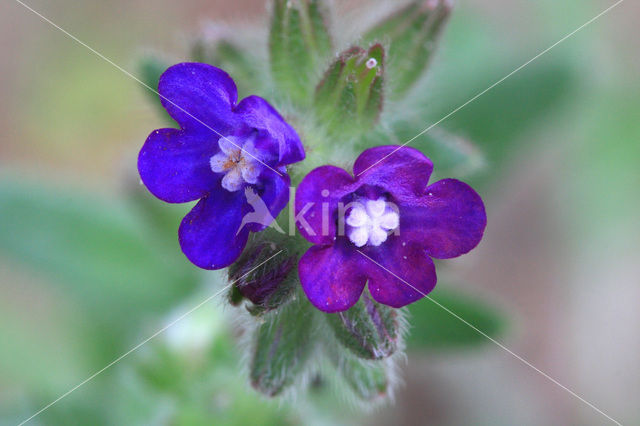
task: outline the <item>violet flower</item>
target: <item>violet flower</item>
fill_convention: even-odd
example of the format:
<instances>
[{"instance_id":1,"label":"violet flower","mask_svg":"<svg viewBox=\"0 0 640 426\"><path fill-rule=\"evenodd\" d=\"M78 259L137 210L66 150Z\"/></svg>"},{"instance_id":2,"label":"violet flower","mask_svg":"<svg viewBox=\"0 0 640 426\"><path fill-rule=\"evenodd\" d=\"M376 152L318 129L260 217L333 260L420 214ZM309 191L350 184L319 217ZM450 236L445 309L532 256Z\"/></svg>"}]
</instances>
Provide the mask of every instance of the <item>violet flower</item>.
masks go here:
<instances>
[{"instance_id":1,"label":"violet flower","mask_svg":"<svg viewBox=\"0 0 640 426\"><path fill-rule=\"evenodd\" d=\"M353 167L354 177L343 169L333 166L322 166L312 171L303 179L296 193L296 209L299 230L306 239L314 244L299 260L299 275L303 289L311 302L319 309L326 312L346 311L357 302L366 284L373 298L379 303L398 308L419 300L432 290L436 283L435 267L431 257L443 259L457 257L476 247L481 240L486 224L486 215L482 199L469 185L454 179L446 179L427 185L434 166L431 160L411 147L383 146L366 150L357 159Z\"/></svg>"},{"instance_id":2,"label":"violet flower","mask_svg":"<svg viewBox=\"0 0 640 426\"><path fill-rule=\"evenodd\" d=\"M265 99L251 95L237 104L237 89L231 77L221 69L203 63L182 63L171 67L161 76L158 88L163 106L180 127L159 129L150 134L139 154L138 169L143 182L156 197L169 203L179 203L200 200L183 220L179 229L179 239L182 250L192 263L204 269L219 269L233 263L245 247L249 233L263 230L289 202L289 181L285 165L304 160L304 149L296 132ZM250 221L242 221L246 214L253 211Z\"/></svg>"}]
</instances>

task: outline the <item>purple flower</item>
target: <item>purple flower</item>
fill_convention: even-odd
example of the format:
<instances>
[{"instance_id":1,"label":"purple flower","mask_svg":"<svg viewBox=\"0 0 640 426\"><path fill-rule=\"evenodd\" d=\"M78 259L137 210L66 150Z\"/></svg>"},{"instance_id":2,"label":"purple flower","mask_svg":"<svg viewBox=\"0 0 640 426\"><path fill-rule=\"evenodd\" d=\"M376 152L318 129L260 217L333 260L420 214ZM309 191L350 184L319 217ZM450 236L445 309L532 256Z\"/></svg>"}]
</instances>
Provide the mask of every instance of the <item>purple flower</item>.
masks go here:
<instances>
[{"instance_id":1,"label":"purple flower","mask_svg":"<svg viewBox=\"0 0 640 426\"><path fill-rule=\"evenodd\" d=\"M480 243L486 224L486 216L483 203L479 195L465 183L452 179L446 179L427 185L434 166L431 160L415 149L407 147L397 150L398 146L382 146L366 150L357 159L353 167L354 177L343 169L332 166L322 166L310 172L302 181L296 193L296 209L299 230L306 239L314 244L299 260L299 274L302 286L309 300L319 309L326 312L346 311L357 302L366 284L373 298L380 303L398 308L417 301L432 290L436 283L435 267L431 257L442 259L456 257L468 252Z\"/></svg>"},{"instance_id":2,"label":"purple flower","mask_svg":"<svg viewBox=\"0 0 640 426\"><path fill-rule=\"evenodd\" d=\"M156 197L169 203L179 203L200 200L183 220L179 229L179 239L182 250L192 263L204 269L219 269L233 263L245 247L249 233L263 230L289 202L289 179L284 166L304 159L304 149L296 132L265 100L257 96L250 96L237 103L237 90L234 82L224 70L202 63L182 63L171 67L161 76L158 88L163 106L181 127L154 130L149 136L139 154L138 169L143 182ZM252 220L246 223L242 219L253 210Z\"/></svg>"}]
</instances>

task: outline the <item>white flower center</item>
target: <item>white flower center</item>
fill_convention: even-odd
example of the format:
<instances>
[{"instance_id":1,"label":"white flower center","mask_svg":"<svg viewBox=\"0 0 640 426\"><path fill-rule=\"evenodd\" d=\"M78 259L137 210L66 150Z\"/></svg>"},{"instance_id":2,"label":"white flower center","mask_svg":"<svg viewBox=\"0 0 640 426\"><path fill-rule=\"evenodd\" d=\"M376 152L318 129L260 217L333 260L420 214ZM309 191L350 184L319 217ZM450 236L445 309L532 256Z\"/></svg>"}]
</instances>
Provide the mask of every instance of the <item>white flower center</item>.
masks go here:
<instances>
[{"instance_id":1,"label":"white flower center","mask_svg":"<svg viewBox=\"0 0 640 426\"><path fill-rule=\"evenodd\" d=\"M257 159L257 153L253 142L254 136L247 139L231 136L220 138L218 142L221 151L210 158L210 166L212 171L216 173L224 173L225 175L222 180L222 187L231 192L241 189L245 183L252 184L256 184L259 175L261 171L260 163Z\"/></svg>"},{"instance_id":2,"label":"white flower center","mask_svg":"<svg viewBox=\"0 0 640 426\"><path fill-rule=\"evenodd\" d=\"M399 225L399 214L390 206L392 205L381 198L376 200L367 200L356 204L350 211L346 218L347 230L347 237L358 247L362 247L367 244L374 246L379 246L387 239L389 231L395 230Z\"/></svg>"}]
</instances>

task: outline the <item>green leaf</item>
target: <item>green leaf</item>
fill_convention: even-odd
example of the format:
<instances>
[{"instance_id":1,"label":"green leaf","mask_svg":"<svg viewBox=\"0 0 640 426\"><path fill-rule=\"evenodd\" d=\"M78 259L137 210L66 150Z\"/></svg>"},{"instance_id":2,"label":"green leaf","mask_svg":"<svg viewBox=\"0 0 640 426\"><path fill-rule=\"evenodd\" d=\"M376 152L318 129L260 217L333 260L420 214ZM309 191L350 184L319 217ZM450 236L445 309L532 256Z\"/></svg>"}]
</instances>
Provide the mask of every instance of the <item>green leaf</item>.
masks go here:
<instances>
[{"instance_id":1,"label":"green leaf","mask_svg":"<svg viewBox=\"0 0 640 426\"><path fill-rule=\"evenodd\" d=\"M197 282L195 271L181 255L177 242L171 251L147 238L145 225L137 221L137 217L121 201L108 196L86 195L80 190L61 190L51 186L44 186L11 179L4 176L0 185L0 253L14 259L18 264L31 269L50 281L59 285L63 293L85 309L89 317L86 327L97 327L100 331L94 339L123 345L136 329L130 325L138 323L147 315L161 313L193 288ZM119 350L116 344L110 344L101 357L108 357Z\"/></svg>"},{"instance_id":2,"label":"green leaf","mask_svg":"<svg viewBox=\"0 0 640 426\"><path fill-rule=\"evenodd\" d=\"M161 104L159 96L157 93L160 77L170 65L168 62L158 56L150 54L145 54L139 61L140 79L150 88L155 91L152 91L145 88L145 91L149 97L149 99L154 105L161 116L169 123L173 123L172 119Z\"/></svg>"},{"instance_id":3,"label":"green leaf","mask_svg":"<svg viewBox=\"0 0 640 426\"><path fill-rule=\"evenodd\" d=\"M315 82L317 67L324 62L331 53L331 39L328 32L325 8L322 1L316 0L274 0L269 38L269 46L272 75L278 87L282 90L295 102L301 105L309 105Z\"/></svg>"},{"instance_id":4,"label":"green leaf","mask_svg":"<svg viewBox=\"0 0 640 426\"><path fill-rule=\"evenodd\" d=\"M519 136L552 112L567 96L575 86L573 82L574 73L570 64L563 60L555 60L551 62L543 62L522 70L456 113L447 120L446 127L458 129L478 143L485 153L490 164L499 164L515 149L513 144ZM492 77L485 77L486 85L495 80L497 73ZM441 110L442 116L450 111Z\"/></svg>"},{"instance_id":5,"label":"green leaf","mask_svg":"<svg viewBox=\"0 0 640 426\"><path fill-rule=\"evenodd\" d=\"M441 177L463 176L484 170L492 173L478 173L469 180L475 186L479 186L500 175L499 168L521 146L522 136L536 124L556 110L568 96L575 86L572 67L562 60L525 69L449 117L440 126L429 128L461 104L442 107L441 95L434 97L435 103L428 101L409 109L413 113L405 114L389 125L386 131L379 130L362 138L358 147L364 148L390 142L399 145L406 144L419 150L434 160L436 173ZM455 129L455 135L443 129ZM485 77L485 81L491 81L491 77Z\"/></svg>"},{"instance_id":6,"label":"green leaf","mask_svg":"<svg viewBox=\"0 0 640 426\"><path fill-rule=\"evenodd\" d=\"M307 13L315 47L318 53L318 59L320 60L328 56L332 53L332 41L328 29L328 15L327 6L325 0L309 0L307 4Z\"/></svg>"},{"instance_id":7,"label":"green leaf","mask_svg":"<svg viewBox=\"0 0 640 426\"><path fill-rule=\"evenodd\" d=\"M226 71L234 80L238 89L239 99L257 92L264 86L264 80L261 69L262 65L261 61L255 59L251 51L242 48L232 41L223 38L213 41L202 39L197 40L192 47L192 57L194 61L199 62L207 63L222 69Z\"/></svg>"},{"instance_id":8,"label":"green leaf","mask_svg":"<svg viewBox=\"0 0 640 426\"><path fill-rule=\"evenodd\" d=\"M638 220L640 177L638 171L640 123L638 119L640 92L640 86L634 86L591 92L578 113L583 126L577 125L575 137L581 143L572 145L567 157L567 164L562 167L567 172L566 189L567 214L571 219L569 230L581 245L586 240L590 241L589 248L582 249L597 251L600 242L615 239L621 244L627 241L636 241L640 225Z\"/></svg>"},{"instance_id":9,"label":"green leaf","mask_svg":"<svg viewBox=\"0 0 640 426\"><path fill-rule=\"evenodd\" d=\"M379 43L366 50L359 47L353 47L345 51L330 65L321 81L316 88L315 105L320 121L329 128L332 133L342 137L371 129L377 122L383 107L384 95L384 49Z\"/></svg>"},{"instance_id":10,"label":"green leaf","mask_svg":"<svg viewBox=\"0 0 640 426\"><path fill-rule=\"evenodd\" d=\"M447 117L437 126L447 128L466 139L473 141L484 155L489 173L479 174L470 182L475 186L489 182L493 178L500 176L499 168L521 148L525 135L539 124L552 119L570 97L579 87L579 74L572 58L566 55L545 55L502 82L453 114L452 112L508 74L531 57L532 53L524 53L521 46L510 46L509 42L479 22L475 16L466 15L462 10L454 14L442 41L445 48L440 52L438 63L424 86L420 85L408 101L409 105L396 112L399 116L398 124L391 127L402 132L395 143L404 143L425 129ZM417 146L421 139L427 139L435 128L410 143L410 146Z\"/></svg>"},{"instance_id":11,"label":"green leaf","mask_svg":"<svg viewBox=\"0 0 640 426\"><path fill-rule=\"evenodd\" d=\"M250 377L252 386L263 394L273 397L280 394L299 378L312 351L315 341L311 332L312 317L314 308L309 304L304 295L298 294L296 298L286 305L262 317L263 321L255 332L253 354L250 367Z\"/></svg>"},{"instance_id":12,"label":"green leaf","mask_svg":"<svg viewBox=\"0 0 640 426\"><path fill-rule=\"evenodd\" d=\"M434 180L440 177L462 177L470 175L483 169L487 163L483 153L476 144L461 136L453 134L444 129L436 127L432 129L423 137L416 140L412 146L424 153L434 161L437 166L437 170L434 170ZM400 134L403 132L399 132L395 134Z\"/></svg>"},{"instance_id":13,"label":"green leaf","mask_svg":"<svg viewBox=\"0 0 640 426\"><path fill-rule=\"evenodd\" d=\"M176 204L167 203L153 196L142 182L137 170L128 170L122 186L123 190L123 197L127 204L127 208L131 209L150 232L149 238L157 241L158 244L162 244L170 250L175 250L177 246L176 242L178 227L182 219L192 207L194 203Z\"/></svg>"},{"instance_id":14,"label":"green leaf","mask_svg":"<svg viewBox=\"0 0 640 426\"><path fill-rule=\"evenodd\" d=\"M389 56L387 73L390 77L390 96L396 99L402 98L407 91L425 74L430 61L435 51L443 29L451 13L451 2L447 0L415 0L395 13L383 20L367 32L362 39L366 42L388 42L388 52Z\"/></svg>"},{"instance_id":15,"label":"green leaf","mask_svg":"<svg viewBox=\"0 0 640 426\"><path fill-rule=\"evenodd\" d=\"M489 305L455 293L437 287L428 297L434 300L424 299L409 306L411 329L407 344L410 350L457 349L490 343L488 339L455 316L456 315L463 319L475 327L493 338L498 338L505 329L506 323L502 314ZM454 313L447 312L444 307Z\"/></svg>"},{"instance_id":16,"label":"green leaf","mask_svg":"<svg viewBox=\"0 0 640 426\"><path fill-rule=\"evenodd\" d=\"M171 65L166 61L157 56L150 54L146 54L140 59L139 66L142 81L151 88L157 91L158 87L159 79L163 72ZM157 100L157 96L150 92L154 97Z\"/></svg>"},{"instance_id":17,"label":"green leaf","mask_svg":"<svg viewBox=\"0 0 640 426\"><path fill-rule=\"evenodd\" d=\"M167 346L169 340L162 337L145 345L145 349L133 359L134 369L128 368L120 372L117 391L111 392L118 395L118 405L110 404L111 412L117 416L109 424L130 424L133 413L128 413L122 418L121 413L125 407L133 410L138 424L147 424L168 406L175 407L164 414L163 424L210 424L213 417L216 425L235 425L258 424L275 425L300 424L290 405L281 401L269 401L257 393L248 390L245 381L237 379L243 376L242 363L237 362L242 357L233 338L225 327L213 336L211 341L194 352L186 350L174 342ZM211 320L220 315L220 308L214 304L207 308L211 313L218 312ZM152 403L145 412L141 406L146 401ZM196 296L194 303L202 298Z\"/></svg>"},{"instance_id":18,"label":"green leaf","mask_svg":"<svg viewBox=\"0 0 640 426\"><path fill-rule=\"evenodd\" d=\"M141 360L136 360L135 366L137 374L147 385L155 389L167 392L184 392L183 388L189 385L186 379L185 367L179 356L165 345L153 343L147 351Z\"/></svg>"}]
</instances>

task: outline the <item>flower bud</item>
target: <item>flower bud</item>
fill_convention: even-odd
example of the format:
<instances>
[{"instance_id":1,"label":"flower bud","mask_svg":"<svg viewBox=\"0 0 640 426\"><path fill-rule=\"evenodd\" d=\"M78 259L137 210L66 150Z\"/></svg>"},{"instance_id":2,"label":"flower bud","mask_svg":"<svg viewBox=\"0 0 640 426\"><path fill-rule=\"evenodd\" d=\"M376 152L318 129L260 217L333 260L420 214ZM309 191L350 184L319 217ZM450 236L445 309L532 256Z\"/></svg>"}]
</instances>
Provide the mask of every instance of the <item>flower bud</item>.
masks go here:
<instances>
[{"instance_id":1,"label":"flower bud","mask_svg":"<svg viewBox=\"0 0 640 426\"><path fill-rule=\"evenodd\" d=\"M400 333L400 320L395 309L380 304L374 301L368 293L364 293L356 305L346 311L327 315L327 319L338 341L360 358L369 359L380 359L388 357L394 353L398 347L398 341Z\"/></svg>"},{"instance_id":2,"label":"flower bud","mask_svg":"<svg viewBox=\"0 0 640 426\"><path fill-rule=\"evenodd\" d=\"M296 256L289 254L286 249L271 241L261 241L248 247L238 261L229 268L229 278L234 284L228 298L232 305L239 305L243 297L249 300L254 304L248 309L252 314L257 315L276 308L288 300L294 292L296 275L294 269L297 262ZM268 258L272 259L265 263Z\"/></svg>"},{"instance_id":3,"label":"flower bud","mask_svg":"<svg viewBox=\"0 0 640 426\"><path fill-rule=\"evenodd\" d=\"M369 129L377 122L383 106L384 94L384 50L381 44L375 44L367 50L359 47L350 48L341 54L330 66L316 89L315 100L316 109L323 122L337 135L341 136L363 130Z\"/></svg>"},{"instance_id":4,"label":"flower bud","mask_svg":"<svg viewBox=\"0 0 640 426\"><path fill-rule=\"evenodd\" d=\"M367 42L383 42L387 45L389 54L388 71L392 85L389 93L395 98L401 98L419 79L425 73L437 46L438 41L452 10L452 0L415 0L411 3L379 23L368 31L362 39Z\"/></svg>"}]
</instances>

